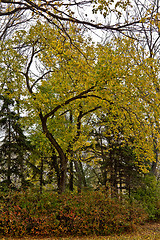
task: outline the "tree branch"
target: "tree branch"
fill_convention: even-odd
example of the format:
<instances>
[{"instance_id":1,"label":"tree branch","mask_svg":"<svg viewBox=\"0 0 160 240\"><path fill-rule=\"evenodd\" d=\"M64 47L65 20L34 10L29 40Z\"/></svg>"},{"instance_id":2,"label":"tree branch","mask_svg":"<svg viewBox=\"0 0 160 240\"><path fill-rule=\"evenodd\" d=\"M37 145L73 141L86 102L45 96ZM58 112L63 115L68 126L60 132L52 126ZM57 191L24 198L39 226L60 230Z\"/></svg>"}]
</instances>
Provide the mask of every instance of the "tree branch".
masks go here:
<instances>
[{"instance_id":1,"label":"tree branch","mask_svg":"<svg viewBox=\"0 0 160 240\"><path fill-rule=\"evenodd\" d=\"M87 94L92 91L94 90L95 86L92 86L92 87L88 89L83 91L76 96L73 97L67 100L63 103L56 106L54 109L44 116L44 118L47 118L45 119L49 118L49 117L54 115L55 113L56 112L62 107L67 105L75 100L82 99L82 98L86 98L89 96L85 94Z\"/></svg>"}]
</instances>

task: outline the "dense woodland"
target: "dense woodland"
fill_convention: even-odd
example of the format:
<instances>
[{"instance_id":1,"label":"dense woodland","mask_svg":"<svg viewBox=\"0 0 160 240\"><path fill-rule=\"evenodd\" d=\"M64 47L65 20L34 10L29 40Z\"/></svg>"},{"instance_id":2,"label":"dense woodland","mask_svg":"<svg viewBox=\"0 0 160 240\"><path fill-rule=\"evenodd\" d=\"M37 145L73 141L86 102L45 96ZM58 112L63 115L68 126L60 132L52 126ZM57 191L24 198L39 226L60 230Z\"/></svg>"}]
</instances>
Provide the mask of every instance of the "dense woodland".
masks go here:
<instances>
[{"instance_id":1,"label":"dense woodland","mask_svg":"<svg viewBox=\"0 0 160 240\"><path fill-rule=\"evenodd\" d=\"M112 1L91 0L81 1L76 0L50 1L16 1L0 0L0 135L0 210L4 215L0 219L0 232L10 234L34 233L75 234L79 230L78 234L107 234L132 228L133 223L139 223L149 219L158 219L160 215L160 189L159 185L160 173L159 157L160 119L160 81L159 77L160 11L159 0L145 1L140 0ZM46 218L39 220L39 215L44 217L51 207L54 212ZM25 219L29 219L30 225L25 226ZM78 208L76 213L73 205ZM43 227L38 229L36 224Z\"/></svg>"}]
</instances>

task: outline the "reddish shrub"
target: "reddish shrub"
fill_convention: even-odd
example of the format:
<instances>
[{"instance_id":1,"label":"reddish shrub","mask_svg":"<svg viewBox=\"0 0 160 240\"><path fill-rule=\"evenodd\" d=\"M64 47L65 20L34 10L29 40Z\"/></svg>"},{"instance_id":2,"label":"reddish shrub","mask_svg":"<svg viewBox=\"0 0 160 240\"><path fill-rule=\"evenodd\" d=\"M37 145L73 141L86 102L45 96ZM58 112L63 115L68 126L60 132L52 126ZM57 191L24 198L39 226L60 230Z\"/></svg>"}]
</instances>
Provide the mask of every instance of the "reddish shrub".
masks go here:
<instances>
[{"instance_id":1,"label":"reddish shrub","mask_svg":"<svg viewBox=\"0 0 160 240\"><path fill-rule=\"evenodd\" d=\"M134 204L131 205L126 202L121 202L117 199L108 198L104 193L98 192L90 192L79 194L64 194L59 196L56 194L50 194L46 193L41 196L32 193L26 192L24 193L11 195L7 202L2 203L0 219L0 232L4 235L8 234L12 235L21 236L26 234L43 235L48 235L53 234L58 236L69 235L88 235L92 234L101 235L107 235L113 233L120 233L126 231L130 231L135 224L144 222L146 218L146 215L143 210Z\"/></svg>"}]
</instances>

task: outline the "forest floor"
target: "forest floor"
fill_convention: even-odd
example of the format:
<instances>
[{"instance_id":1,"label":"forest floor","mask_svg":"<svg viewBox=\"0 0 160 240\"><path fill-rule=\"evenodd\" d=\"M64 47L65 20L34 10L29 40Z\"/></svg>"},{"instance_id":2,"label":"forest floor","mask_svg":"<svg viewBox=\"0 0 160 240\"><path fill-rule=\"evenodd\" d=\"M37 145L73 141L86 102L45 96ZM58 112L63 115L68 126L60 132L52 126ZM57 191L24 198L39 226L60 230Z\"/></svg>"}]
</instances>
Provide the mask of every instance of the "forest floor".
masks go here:
<instances>
[{"instance_id":1,"label":"forest floor","mask_svg":"<svg viewBox=\"0 0 160 240\"><path fill-rule=\"evenodd\" d=\"M135 240L160 240L160 222L158 223L148 223L144 225L136 227L134 232L130 233L123 234L119 236L118 235L104 236L95 236L77 237L61 237L57 238L53 237L30 237L28 236L20 238L6 237L2 237L1 240L124 240L128 239Z\"/></svg>"}]
</instances>

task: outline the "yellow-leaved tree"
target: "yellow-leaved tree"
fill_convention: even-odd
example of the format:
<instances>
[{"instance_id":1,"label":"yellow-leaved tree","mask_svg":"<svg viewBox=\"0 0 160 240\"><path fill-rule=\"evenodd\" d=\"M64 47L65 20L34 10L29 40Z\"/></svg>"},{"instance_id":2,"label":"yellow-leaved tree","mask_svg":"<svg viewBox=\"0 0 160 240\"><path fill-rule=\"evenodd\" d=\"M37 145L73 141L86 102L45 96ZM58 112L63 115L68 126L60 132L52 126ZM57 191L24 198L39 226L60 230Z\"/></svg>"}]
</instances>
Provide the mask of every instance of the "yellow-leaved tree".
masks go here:
<instances>
[{"instance_id":1,"label":"yellow-leaved tree","mask_svg":"<svg viewBox=\"0 0 160 240\"><path fill-rule=\"evenodd\" d=\"M47 24L44 25L37 21L37 24L30 29L29 33L21 32L16 32L15 41L18 41L19 35L23 34L23 45L27 49L25 53L27 57L26 66L21 73L23 77L21 81L25 81L28 93L24 91L25 95L22 99L29 113L29 118L36 122L41 121L42 130L45 135L58 155L59 164L55 164L59 166L56 172L59 192L63 192L65 188L68 159L73 158L73 148L76 142L76 149L80 145L85 145L87 136L83 133L84 125L81 121L85 119L85 116L97 111L101 106L99 96L96 95L96 84L93 75L92 70L95 64L94 46L90 43L90 39L83 39L80 33L80 29L72 24L68 26L72 40L76 41L76 45L72 44L71 40L62 35L56 28L53 28ZM36 119L38 115L39 120Z\"/></svg>"},{"instance_id":2,"label":"yellow-leaved tree","mask_svg":"<svg viewBox=\"0 0 160 240\"><path fill-rule=\"evenodd\" d=\"M90 120L93 115L98 117L104 113L109 112L108 117L109 128L107 132L112 131L118 134L119 127L123 126L123 141L128 142L134 146L134 151L137 157L137 164L145 173L147 170L146 162L154 160L153 142L152 133L156 131L154 123L152 120L157 121L159 116L158 109L159 96L155 90L155 83L158 84L158 73L157 62L150 59L140 58L144 50L135 51L133 40L119 39L110 44L94 46L88 37L82 37L81 30L76 24L66 24L68 37L60 32L58 28L46 23L43 24L38 22L27 31L17 31L12 41L12 49L15 45L16 52L12 54L23 55L22 67L19 72L21 77L19 86L24 87L24 89L20 99L26 109L26 113L31 124L40 124L43 133L50 143L57 156L55 159L57 168L56 170L59 193L65 192L68 161L74 158L74 153L79 149L88 145L91 140L88 136L91 129ZM132 143L128 141L132 136L134 140ZM111 109L110 113L107 109Z\"/></svg>"}]
</instances>

